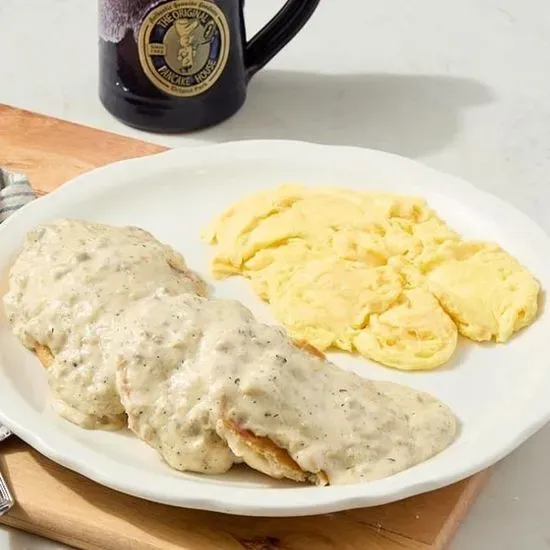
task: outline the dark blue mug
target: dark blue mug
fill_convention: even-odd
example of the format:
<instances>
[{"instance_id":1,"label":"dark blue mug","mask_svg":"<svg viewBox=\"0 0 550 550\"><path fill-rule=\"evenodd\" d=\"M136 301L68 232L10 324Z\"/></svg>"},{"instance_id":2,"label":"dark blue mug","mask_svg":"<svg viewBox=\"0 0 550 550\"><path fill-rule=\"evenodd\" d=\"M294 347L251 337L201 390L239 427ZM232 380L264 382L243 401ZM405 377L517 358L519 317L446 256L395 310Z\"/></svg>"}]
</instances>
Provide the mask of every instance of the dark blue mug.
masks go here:
<instances>
[{"instance_id":1,"label":"dark blue mug","mask_svg":"<svg viewBox=\"0 0 550 550\"><path fill-rule=\"evenodd\" d=\"M99 95L105 108L124 123L144 130L167 133L192 131L213 125L226 119L238 111L245 101L249 79L280 51L299 31L312 15L320 0L288 0L272 20L248 42L246 38L243 0L99 0Z\"/></svg>"}]
</instances>

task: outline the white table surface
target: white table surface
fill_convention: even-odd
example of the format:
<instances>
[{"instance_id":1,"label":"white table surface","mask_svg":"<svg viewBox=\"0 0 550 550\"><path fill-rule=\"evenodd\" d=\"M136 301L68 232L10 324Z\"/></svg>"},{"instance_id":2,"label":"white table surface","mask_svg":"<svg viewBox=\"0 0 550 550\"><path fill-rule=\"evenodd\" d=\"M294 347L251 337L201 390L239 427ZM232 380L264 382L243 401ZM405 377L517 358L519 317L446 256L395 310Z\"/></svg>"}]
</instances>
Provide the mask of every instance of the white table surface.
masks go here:
<instances>
[{"instance_id":1,"label":"white table surface","mask_svg":"<svg viewBox=\"0 0 550 550\"><path fill-rule=\"evenodd\" d=\"M461 176L515 204L550 232L550 13L549 0L463 0L454 3L437 0L322 0L317 13L298 37L251 83L248 101L243 110L226 124L189 136L163 136L142 133L123 126L104 111L97 98L96 8L94 0L0 0L0 102L171 146L184 146L246 138L288 138L377 148L416 158L434 167ZM550 546L550 425L496 467L493 477L453 541L452 550L548 550ZM54 550L61 546L0 527L0 550ZM248 27L253 30L282 4L281 0L248 0Z\"/></svg>"}]
</instances>

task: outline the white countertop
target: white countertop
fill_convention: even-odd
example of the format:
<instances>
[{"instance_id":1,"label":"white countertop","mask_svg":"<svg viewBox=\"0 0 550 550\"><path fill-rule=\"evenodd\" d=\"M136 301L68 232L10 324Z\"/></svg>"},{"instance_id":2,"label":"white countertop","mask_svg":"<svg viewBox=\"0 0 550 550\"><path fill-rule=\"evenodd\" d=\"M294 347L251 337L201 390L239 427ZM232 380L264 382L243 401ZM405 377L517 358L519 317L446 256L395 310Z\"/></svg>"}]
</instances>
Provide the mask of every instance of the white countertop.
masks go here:
<instances>
[{"instance_id":1,"label":"white countertop","mask_svg":"<svg viewBox=\"0 0 550 550\"><path fill-rule=\"evenodd\" d=\"M420 159L428 165L463 177L516 205L550 232L550 81L550 3L546 0L464 0L455 3L436 0L322 0L317 13L299 36L251 84L247 103L240 113L223 125L189 136L161 136L138 132L122 125L105 112L97 98L96 6L93 0L0 0L0 102L170 146L189 145L248 138L286 138L373 147ZM548 550L550 546L550 471L547 458L550 447L550 425L495 468L495 473L454 540L452 550ZM0 550L52 550L60 546L0 527ZM248 0L248 29L254 29L282 4L281 0Z\"/></svg>"}]
</instances>

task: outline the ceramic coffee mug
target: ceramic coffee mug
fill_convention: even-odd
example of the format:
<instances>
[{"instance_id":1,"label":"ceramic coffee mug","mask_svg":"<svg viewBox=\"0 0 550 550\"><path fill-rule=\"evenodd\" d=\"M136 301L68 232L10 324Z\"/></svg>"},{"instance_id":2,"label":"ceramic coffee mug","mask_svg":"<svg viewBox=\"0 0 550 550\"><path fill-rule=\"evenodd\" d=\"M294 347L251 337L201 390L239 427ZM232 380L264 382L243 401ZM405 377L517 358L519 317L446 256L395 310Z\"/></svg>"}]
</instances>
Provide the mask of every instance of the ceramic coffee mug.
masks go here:
<instances>
[{"instance_id":1,"label":"ceramic coffee mug","mask_svg":"<svg viewBox=\"0 0 550 550\"><path fill-rule=\"evenodd\" d=\"M197 130L220 122L234 114L244 104L248 81L293 38L313 14L320 0L289 0L268 24L250 40L246 40L243 0L99 0L100 99L108 111L128 125L155 132L183 132Z\"/></svg>"}]
</instances>

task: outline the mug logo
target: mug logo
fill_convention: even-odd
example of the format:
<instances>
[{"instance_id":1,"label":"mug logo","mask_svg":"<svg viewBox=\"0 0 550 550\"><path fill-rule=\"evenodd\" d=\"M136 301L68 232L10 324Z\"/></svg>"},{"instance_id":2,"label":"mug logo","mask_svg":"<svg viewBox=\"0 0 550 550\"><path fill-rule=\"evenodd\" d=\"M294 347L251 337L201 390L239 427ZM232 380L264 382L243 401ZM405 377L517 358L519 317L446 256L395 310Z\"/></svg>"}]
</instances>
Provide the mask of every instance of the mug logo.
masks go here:
<instances>
[{"instance_id":1,"label":"mug logo","mask_svg":"<svg viewBox=\"0 0 550 550\"><path fill-rule=\"evenodd\" d=\"M146 15L140 29L138 40L139 57L143 70L151 82L166 93L181 97L195 96L207 90L218 80L226 65L229 53L230 32L227 21L222 11L211 0L176 0L158 5Z\"/></svg>"}]
</instances>

